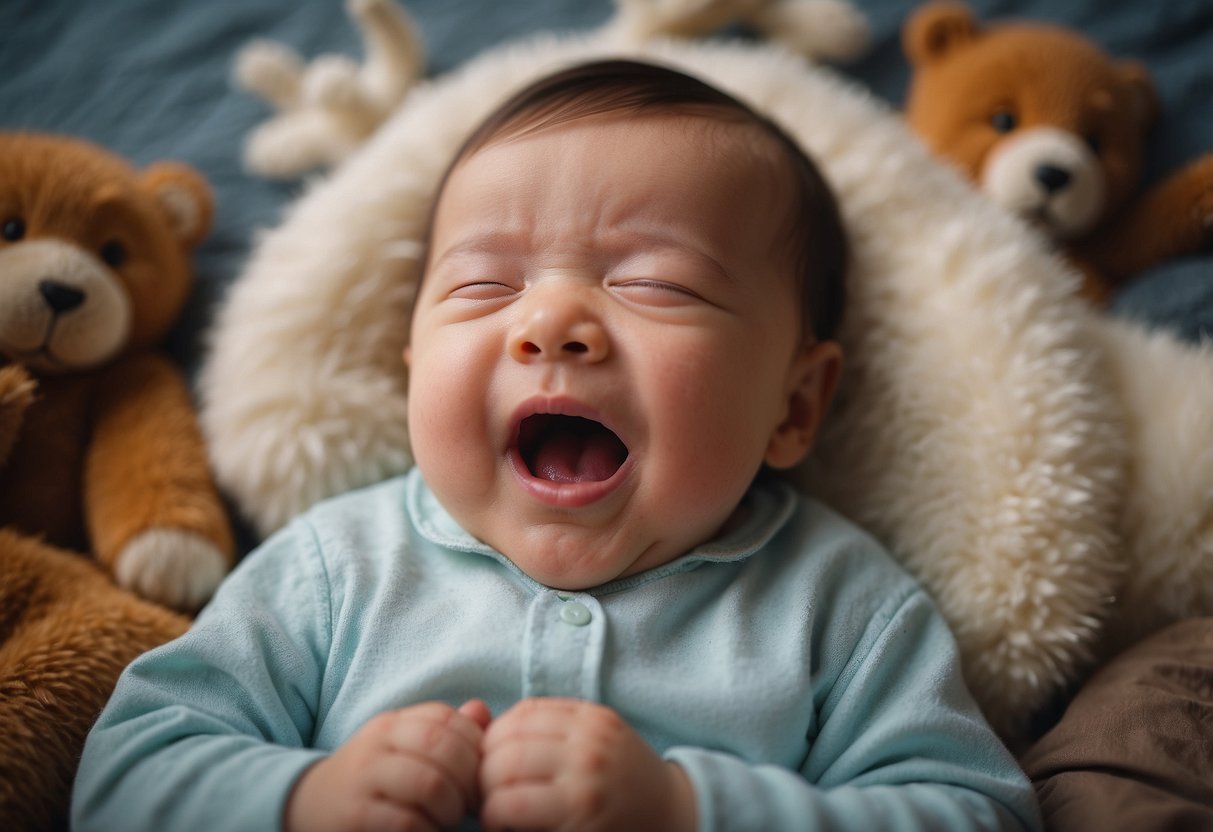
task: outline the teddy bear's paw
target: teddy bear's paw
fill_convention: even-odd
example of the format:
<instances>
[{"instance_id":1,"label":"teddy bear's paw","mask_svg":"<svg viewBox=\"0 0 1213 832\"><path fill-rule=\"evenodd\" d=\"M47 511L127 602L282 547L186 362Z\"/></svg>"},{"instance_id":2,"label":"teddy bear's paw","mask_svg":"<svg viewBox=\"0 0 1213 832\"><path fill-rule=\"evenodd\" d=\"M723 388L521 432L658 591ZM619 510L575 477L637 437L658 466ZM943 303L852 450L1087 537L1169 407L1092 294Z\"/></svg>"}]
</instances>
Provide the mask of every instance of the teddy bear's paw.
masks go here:
<instances>
[{"instance_id":1,"label":"teddy bear's paw","mask_svg":"<svg viewBox=\"0 0 1213 832\"><path fill-rule=\"evenodd\" d=\"M1185 220L1189 229L1189 239L1179 253L1184 254L1193 253L1207 248L1213 241L1213 152L1207 152L1173 173L1164 183L1156 187L1151 195L1156 203L1165 206L1181 203L1185 206ZM1154 211L1167 210L1160 207Z\"/></svg>"},{"instance_id":2,"label":"teddy bear's paw","mask_svg":"<svg viewBox=\"0 0 1213 832\"><path fill-rule=\"evenodd\" d=\"M1210 234L1213 230L1213 185L1199 196L1194 207L1194 212L1198 227L1205 232L1203 240L1206 244L1211 239Z\"/></svg>"},{"instance_id":3,"label":"teddy bear's paw","mask_svg":"<svg viewBox=\"0 0 1213 832\"><path fill-rule=\"evenodd\" d=\"M867 19L861 11L845 0L784 0L784 2L769 3L753 17L753 23L769 37L812 60L839 61L853 60L865 53L870 41L870 27Z\"/></svg>"},{"instance_id":4,"label":"teddy bear's paw","mask_svg":"<svg viewBox=\"0 0 1213 832\"><path fill-rule=\"evenodd\" d=\"M138 535L129 542L120 554L115 564L115 577L119 585L141 596L179 610L194 611L201 607L211 596L228 571L229 562L222 552L206 538L192 532L177 529L153 528Z\"/></svg>"},{"instance_id":5,"label":"teddy bear's paw","mask_svg":"<svg viewBox=\"0 0 1213 832\"><path fill-rule=\"evenodd\" d=\"M4 366L0 366L0 412L5 411L15 407L24 410L33 400L37 382L31 378L26 369L17 363Z\"/></svg>"},{"instance_id":6,"label":"teddy bear's paw","mask_svg":"<svg viewBox=\"0 0 1213 832\"><path fill-rule=\"evenodd\" d=\"M256 40L251 42L239 52L233 67L233 82L236 86L262 98L279 111L287 111L299 106L301 94L301 81L304 71L303 61L293 50L281 44L266 40Z\"/></svg>"},{"instance_id":7,"label":"teddy bear's paw","mask_svg":"<svg viewBox=\"0 0 1213 832\"><path fill-rule=\"evenodd\" d=\"M14 446L27 410L34 400L37 383L31 378L23 367L16 364L0 367L0 465L6 461Z\"/></svg>"}]
</instances>

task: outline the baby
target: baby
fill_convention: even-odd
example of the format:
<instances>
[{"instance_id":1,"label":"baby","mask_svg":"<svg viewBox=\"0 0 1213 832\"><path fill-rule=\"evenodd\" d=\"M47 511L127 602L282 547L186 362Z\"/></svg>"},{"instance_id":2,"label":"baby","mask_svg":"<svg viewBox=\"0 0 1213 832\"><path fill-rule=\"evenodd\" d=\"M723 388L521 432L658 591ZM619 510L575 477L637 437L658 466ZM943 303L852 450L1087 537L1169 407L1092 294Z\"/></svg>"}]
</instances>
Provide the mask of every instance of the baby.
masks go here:
<instances>
[{"instance_id":1,"label":"baby","mask_svg":"<svg viewBox=\"0 0 1213 832\"><path fill-rule=\"evenodd\" d=\"M320 504L249 555L184 637L137 660L124 675L86 745L73 797L78 829L441 829L459 826L523 830L1023 829L1039 826L1031 788L966 694L951 636L930 600L867 535L766 472L796 464L808 453L839 376L842 352L832 337L841 315L847 246L834 200L813 164L778 127L723 93L673 70L622 60L577 66L536 82L497 110L464 145L439 189L408 348L410 429L417 467L404 477Z\"/></svg>"}]
</instances>

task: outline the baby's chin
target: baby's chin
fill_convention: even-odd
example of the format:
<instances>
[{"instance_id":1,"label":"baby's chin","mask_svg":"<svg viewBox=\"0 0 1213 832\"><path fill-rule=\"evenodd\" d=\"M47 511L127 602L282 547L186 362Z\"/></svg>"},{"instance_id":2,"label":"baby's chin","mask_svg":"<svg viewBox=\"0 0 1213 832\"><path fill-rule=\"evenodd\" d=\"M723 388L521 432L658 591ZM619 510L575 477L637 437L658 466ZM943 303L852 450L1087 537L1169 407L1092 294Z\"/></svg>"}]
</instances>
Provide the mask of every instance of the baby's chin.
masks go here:
<instances>
[{"instance_id":1,"label":"baby's chin","mask_svg":"<svg viewBox=\"0 0 1213 832\"><path fill-rule=\"evenodd\" d=\"M500 528L496 536L486 529L486 535L478 537L503 555L533 580L551 589L572 592L588 590L640 572L659 564L661 550L647 541L620 539L618 527L605 534L594 534L591 530L554 523L516 529L512 534Z\"/></svg>"},{"instance_id":2,"label":"baby's chin","mask_svg":"<svg viewBox=\"0 0 1213 832\"><path fill-rule=\"evenodd\" d=\"M454 501L444 507L470 535L496 550L531 579L556 591L584 591L664 566L732 528L743 516L745 501L731 508L718 507L726 516L699 514L656 522L652 511L638 510L634 493L629 500L608 501L574 510L556 510L524 500L521 505L507 498L487 501L492 508L484 510L481 500L471 509Z\"/></svg>"},{"instance_id":3,"label":"baby's chin","mask_svg":"<svg viewBox=\"0 0 1213 832\"><path fill-rule=\"evenodd\" d=\"M543 535L533 536L529 545L522 547L494 547L535 581L551 589L574 592L588 590L664 566L716 536L708 533L693 540L663 539L652 541L625 540L595 540L590 536L574 536L580 539L539 540Z\"/></svg>"},{"instance_id":4,"label":"baby's chin","mask_svg":"<svg viewBox=\"0 0 1213 832\"><path fill-rule=\"evenodd\" d=\"M533 580L553 590L576 592L588 590L643 571L644 567L637 566L634 558L626 557L617 559L587 556L582 553L574 556L562 557L547 553L537 556L528 552L514 555L502 553Z\"/></svg>"}]
</instances>

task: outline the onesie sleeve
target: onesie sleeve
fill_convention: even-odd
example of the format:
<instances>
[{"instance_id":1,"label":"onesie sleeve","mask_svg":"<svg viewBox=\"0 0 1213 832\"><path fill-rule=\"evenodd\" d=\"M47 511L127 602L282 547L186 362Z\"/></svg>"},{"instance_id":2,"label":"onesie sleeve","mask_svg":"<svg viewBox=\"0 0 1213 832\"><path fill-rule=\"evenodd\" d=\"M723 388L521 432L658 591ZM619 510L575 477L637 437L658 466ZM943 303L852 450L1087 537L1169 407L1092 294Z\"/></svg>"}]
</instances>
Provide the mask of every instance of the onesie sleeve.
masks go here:
<instances>
[{"instance_id":1,"label":"onesie sleeve","mask_svg":"<svg viewBox=\"0 0 1213 832\"><path fill-rule=\"evenodd\" d=\"M778 829L947 832L951 830L1039 830L1039 815L1028 779L984 720L962 681L955 641L933 604L920 589L894 600L872 622L818 709L818 730L799 772L771 765L752 765L733 755L707 749L673 748L665 756L683 766L695 788L700 832Z\"/></svg>"},{"instance_id":2,"label":"onesie sleeve","mask_svg":"<svg viewBox=\"0 0 1213 832\"><path fill-rule=\"evenodd\" d=\"M323 754L309 748L331 630L326 574L311 527L298 520L249 555L225 581L189 631L180 638L141 656L124 671L108 704L87 739L73 792L72 828L82 830L190 829L259 830L279 828L286 796L299 774Z\"/></svg>"}]
</instances>

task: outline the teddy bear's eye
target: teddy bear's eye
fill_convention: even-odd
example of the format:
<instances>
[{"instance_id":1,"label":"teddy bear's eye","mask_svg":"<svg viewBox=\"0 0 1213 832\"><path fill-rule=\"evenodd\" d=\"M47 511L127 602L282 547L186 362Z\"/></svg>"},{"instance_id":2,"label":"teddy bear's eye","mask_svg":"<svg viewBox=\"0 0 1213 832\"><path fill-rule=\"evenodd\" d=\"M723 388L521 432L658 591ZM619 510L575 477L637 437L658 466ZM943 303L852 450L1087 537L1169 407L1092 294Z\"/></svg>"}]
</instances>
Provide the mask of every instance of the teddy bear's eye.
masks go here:
<instances>
[{"instance_id":1,"label":"teddy bear's eye","mask_svg":"<svg viewBox=\"0 0 1213 832\"><path fill-rule=\"evenodd\" d=\"M1004 109L996 112L991 116L990 123L998 133L1008 133L1015 129L1017 125L1017 120L1015 114L1009 110Z\"/></svg>"},{"instance_id":2,"label":"teddy bear's eye","mask_svg":"<svg viewBox=\"0 0 1213 832\"><path fill-rule=\"evenodd\" d=\"M3 224L1 233L4 239L11 242L18 241L24 237L26 229L24 221L16 217L6 219Z\"/></svg>"},{"instance_id":3,"label":"teddy bear's eye","mask_svg":"<svg viewBox=\"0 0 1213 832\"><path fill-rule=\"evenodd\" d=\"M107 241L101 248L100 255L103 261L113 268L118 268L127 260L127 253L125 247L119 242L115 240Z\"/></svg>"}]
</instances>

